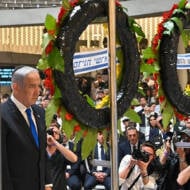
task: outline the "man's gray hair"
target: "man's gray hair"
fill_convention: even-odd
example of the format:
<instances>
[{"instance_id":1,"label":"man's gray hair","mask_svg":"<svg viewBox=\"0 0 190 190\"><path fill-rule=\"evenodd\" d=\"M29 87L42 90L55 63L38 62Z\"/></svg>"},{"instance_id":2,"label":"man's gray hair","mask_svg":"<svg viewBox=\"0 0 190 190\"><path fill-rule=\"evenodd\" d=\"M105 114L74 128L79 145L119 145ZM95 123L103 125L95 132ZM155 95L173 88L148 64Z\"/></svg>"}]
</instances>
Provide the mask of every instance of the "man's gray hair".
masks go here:
<instances>
[{"instance_id":1,"label":"man's gray hair","mask_svg":"<svg viewBox=\"0 0 190 190\"><path fill-rule=\"evenodd\" d=\"M39 72L36 68L28 66L21 66L23 67L19 67L14 70L12 76L12 83L17 83L21 85L23 84L24 79L26 76L27 75L32 72L34 72L39 73Z\"/></svg>"}]
</instances>

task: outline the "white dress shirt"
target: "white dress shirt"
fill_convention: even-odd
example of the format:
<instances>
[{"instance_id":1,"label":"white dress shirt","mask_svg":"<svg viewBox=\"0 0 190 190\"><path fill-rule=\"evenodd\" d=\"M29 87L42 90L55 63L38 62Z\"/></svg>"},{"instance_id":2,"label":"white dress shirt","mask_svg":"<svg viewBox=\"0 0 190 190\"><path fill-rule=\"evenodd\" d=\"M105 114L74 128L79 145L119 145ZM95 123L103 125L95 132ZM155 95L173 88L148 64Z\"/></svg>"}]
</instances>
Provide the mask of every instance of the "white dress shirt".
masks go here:
<instances>
[{"instance_id":1,"label":"white dress shirt","mask_svg":"<svg viewBox=\"0 0 190 190\"><path fill-rule=\"evenodd\" d=\"M119 178L119 184L121 185L121 189L119 190L127 190L140 173L140 170L138 166L136 164L128 178L126 179ZM151 176L149 176L149 182L145 185L144 186L143 182L141 175L134 185L131 190L156 190L157 188L156 182L154 178ZM132 157L131 155L125 155L121 161L119 168L119 173L125 168L128 166L131 161Z\"/></svg>"}]
</instances>

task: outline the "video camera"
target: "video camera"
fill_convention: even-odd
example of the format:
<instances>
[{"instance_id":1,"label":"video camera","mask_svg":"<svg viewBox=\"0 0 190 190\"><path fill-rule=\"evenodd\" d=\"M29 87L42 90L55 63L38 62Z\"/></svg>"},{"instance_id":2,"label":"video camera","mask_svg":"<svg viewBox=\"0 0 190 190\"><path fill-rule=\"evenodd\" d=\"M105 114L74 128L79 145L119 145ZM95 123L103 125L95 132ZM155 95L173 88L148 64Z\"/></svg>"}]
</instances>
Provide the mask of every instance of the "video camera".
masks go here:
<instances>
[{"instance_id":1,"label":"video camera","mask_svg":"<svg viewBox=\"0 0 190 190\"><path fill-rule=\"evenodd\" d=\"M144 162L148 162L149 160L149 154L146 152L142 151L138 149L134 149L133 154L132 152L132 157L137 160L140 160Z\"/></svg>"}]
</instances>

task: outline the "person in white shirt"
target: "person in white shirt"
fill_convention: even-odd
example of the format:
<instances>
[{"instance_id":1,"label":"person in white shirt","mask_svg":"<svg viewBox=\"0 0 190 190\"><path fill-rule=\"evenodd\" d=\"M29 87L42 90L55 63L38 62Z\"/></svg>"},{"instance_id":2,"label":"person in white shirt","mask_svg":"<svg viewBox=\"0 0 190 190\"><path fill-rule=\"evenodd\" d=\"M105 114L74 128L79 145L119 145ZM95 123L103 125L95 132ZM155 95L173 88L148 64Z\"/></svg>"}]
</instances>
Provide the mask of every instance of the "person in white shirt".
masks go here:
<instances>
[{"instance_id":1,"label":"person in white shirt","mask_svg":"<svg viewBox=\"0 0 190 190\"><path fill-rule=\"evenodd\" d=\"M155 177L151 174L149 173L153 172L148 170L148 167L150 164L155 158L155 149L152 143L148 141L146 141L141 145L141 149L140 150L139 149L137 154L133 155L128 155L124 156L120 164L119 169L119 182L121 186L121 190L148 190L156 190L157 186Z\"/></svg>"}]
</instances>

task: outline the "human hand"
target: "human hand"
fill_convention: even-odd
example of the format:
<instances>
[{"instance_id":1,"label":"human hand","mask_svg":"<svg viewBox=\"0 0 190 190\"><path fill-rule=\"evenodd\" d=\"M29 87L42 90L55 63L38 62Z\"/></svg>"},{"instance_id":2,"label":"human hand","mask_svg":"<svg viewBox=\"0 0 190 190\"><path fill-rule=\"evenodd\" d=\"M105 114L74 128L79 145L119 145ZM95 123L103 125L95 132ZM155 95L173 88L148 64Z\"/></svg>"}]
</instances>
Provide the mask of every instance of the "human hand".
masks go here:
<instances>
[{"instance_id":1,"label":"human hand","mask_svg":"<svg viewBox=\"0 0 190 190\"><path fill-rule=\"evenodd\" d=\"M96 175L96 180L100 182L103 182L106 176L107 176L106 173L102 172L97 172Z\"/></svg>"},{"instance_id":2,"label":"human hand","mask_svg":"<svg viewBox=\"0 0 190 190\"><path fill-rule=\"evenodd\" d=\"M53 146L55 145L57 141L56 141L52 135L47 134L47 144Z\"/></svg>"},{"instance_id":3,"label":"human hand","mask_svg":"<svg viewBox=\"0 0 190 190\"><path fill-rule=\"evenodd\" d=\"M46 187L45 186L45 190L53 190L52 187L48 187L50 186Z\"/></svg>"},{"instance_id":4,"label":"human hand","mask_svg":"<svg viewBox=\"0 0 190 190\"><path fill-rule=\"evenodd\" d=\"M142 160L137 160L137 164L139 168L141 171L141 173L147 173L147 169L150 162L150 158L148 162L140 161Z\"/></svg>"}]
</instances>

